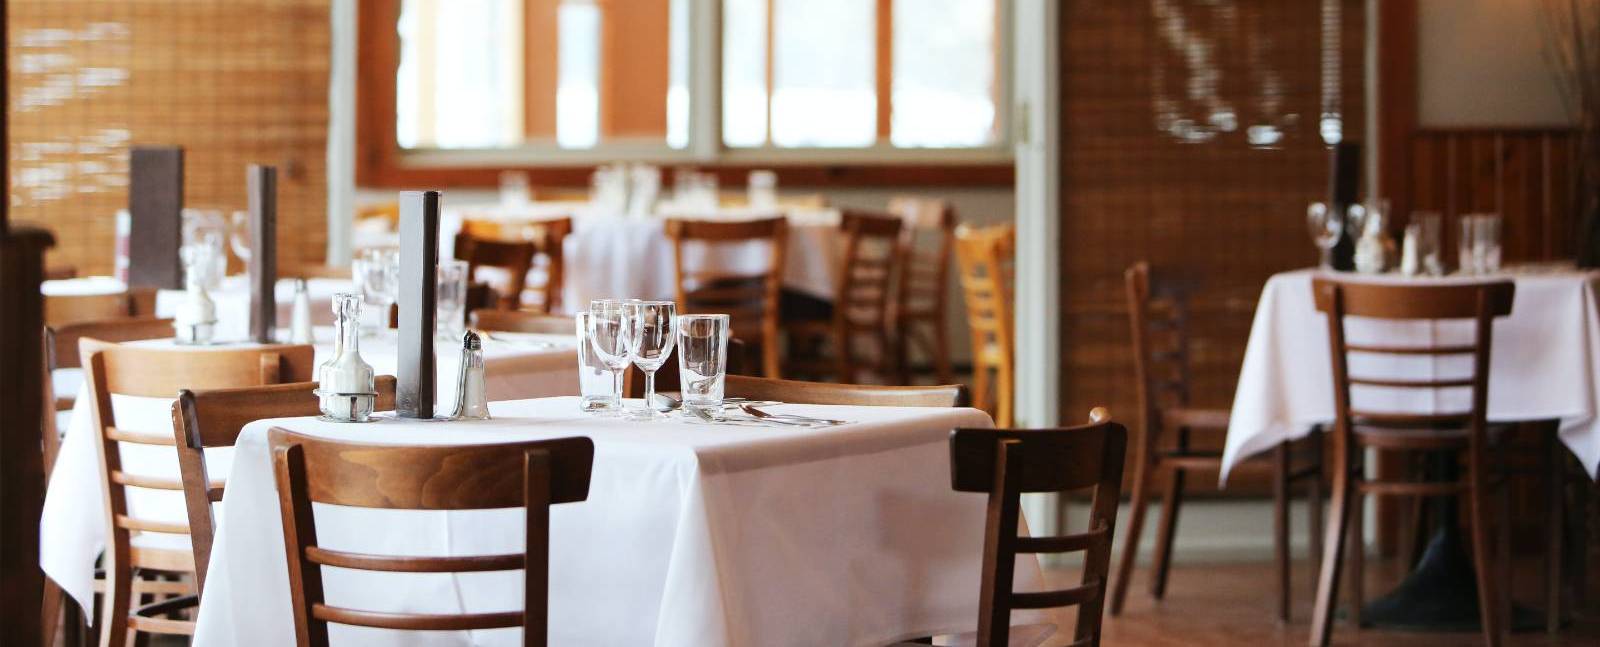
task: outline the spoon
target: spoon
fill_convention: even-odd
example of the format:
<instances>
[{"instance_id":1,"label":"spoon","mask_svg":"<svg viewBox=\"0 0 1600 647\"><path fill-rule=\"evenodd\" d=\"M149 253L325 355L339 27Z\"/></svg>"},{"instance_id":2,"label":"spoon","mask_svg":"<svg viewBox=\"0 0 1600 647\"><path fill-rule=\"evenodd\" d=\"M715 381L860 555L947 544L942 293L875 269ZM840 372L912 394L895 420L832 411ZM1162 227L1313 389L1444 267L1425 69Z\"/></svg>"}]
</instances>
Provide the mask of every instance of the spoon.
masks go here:
<instances>
[{"instance_id":1,"label":"spoon","mask_svg":"<svg viewBox=\"0 0 1600 647\"><path fill-rule=\"evenodd\" d=\"M649 403L651 409L663 413L668 413L680 409L682 405L681 401L664 394L659 393L655 393Z\"/></svg>"}]
</instances>

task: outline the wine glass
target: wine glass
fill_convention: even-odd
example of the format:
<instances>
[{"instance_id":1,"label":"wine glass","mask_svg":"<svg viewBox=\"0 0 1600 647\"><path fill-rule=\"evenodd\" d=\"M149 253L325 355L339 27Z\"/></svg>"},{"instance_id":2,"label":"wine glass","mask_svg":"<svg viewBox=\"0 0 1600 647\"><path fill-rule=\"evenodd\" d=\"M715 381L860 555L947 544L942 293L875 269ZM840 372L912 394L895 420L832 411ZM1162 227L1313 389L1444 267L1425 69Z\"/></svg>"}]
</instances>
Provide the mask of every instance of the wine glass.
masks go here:
<instances>
[{"instance_id":1,"label":"wine glass","mask_svg":"<svg viewBox=\"0 0 1600 647\"><path fill-rule=\"evenodd\" d=\"M247 266L251 258L251 251L252 237L249 225L249 214L245 211L233 211L229 225L229 241L230 247L236 257Z\"/></svg>"},{"instance_id":2,"label":"wine glass","mask_svg":"<svg viewBox=\"0 0 1600 647\"><path fill-rule=\"evenodd\" d=\"M398 253L391 249L370 249L363 252L362 256L353 263L353 279L360 289L364 302L373 304L378 315L378 321L375 330L387 329L392 305L395 303L398 289Z\"/></svg>"},{"instance_id":3,"label":"wine glass","mask_svg":"<svg viewBox=\"0 0 1600 647\"><path fill-rule=\"evenodd\" d=\"M1321 266L1325 268L1332 268L1332 250L1337 244L1344 230L1344 219L1335 213L1325 204L1321 202L1312 202L1307 210L1307 223L1309 232L1315 244L1321 252Z\"/></svg>"},{"instance_id":4,"label":"wine glass","mask_svg":"<svg viewBox=\"0 0 1600 647\"><path fill-rule=\"evenodd\" d=\"M592 300L589 311L587 337L592 349L603 365L612 372L615 392L620 406L623 390L623 375L631 360L627 326L628 302L616 299Z\"/></svg>"},{"instance_id":5,"label":"wine glass","mask_svg":"<svg viewBox=\"0 0 1600 647\"><path fill-rule=\"evenodd\" d=\"M465 324L465 306L468 265L466 261L452 259L440 261L436 271L438 275L436 293L436 334L440 340L459 341Z\"/></svg>"},{"instance_id":6,"label":"wine glass","mask_svg":"<svg viewBox=\"0 0 1600 647\"><path fill-rule=\"evenodd\" d=\"M631 417L650 419L665 417L650 406L655 392L655 374L671 354L676 341L676 318L675 303L671 301L634 301L627 304L625 322L627 333L629 356L634 364L645 373L645 407L631 413Z\"/></svg>"}]
</instances>

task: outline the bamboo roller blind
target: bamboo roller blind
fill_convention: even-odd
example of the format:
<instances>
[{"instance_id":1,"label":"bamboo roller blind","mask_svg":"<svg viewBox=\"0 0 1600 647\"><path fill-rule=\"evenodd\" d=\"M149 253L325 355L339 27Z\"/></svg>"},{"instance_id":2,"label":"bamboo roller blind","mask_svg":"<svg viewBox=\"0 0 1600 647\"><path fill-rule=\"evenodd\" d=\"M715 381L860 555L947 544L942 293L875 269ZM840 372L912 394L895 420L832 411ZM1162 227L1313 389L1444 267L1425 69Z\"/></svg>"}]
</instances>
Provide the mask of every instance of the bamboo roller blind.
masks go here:
<instances>
[{"instance_id":1,"label":"bamboo roller blind","mask_svg":"<svg viewBox=\"0 0 1600 647\"><path fill-rule=\"evenodd\" d=\"M1074 420L1093 406L1106 405L1131 421L1137 410L1123 271L1138 260L1197 282L1190 315L1194 405L1229 408L1257 296L1267 278L1275 272L1313 265L1317 257L1304 225L1306 203L1326 196L1328 166L1324 127L1352 140L1363 140L1363 2L1359 0L1237 0L1225 3L1173 0L1077 0L1062 4L1062 115L1063 417ZM1200 477L1200 489L1215 491L1215 482ZM1221 438L1196 441L1218 448ZM1340 118L1324 125L1324 114Z\"/></svg>"},{"instance_id":2,"label":"bamboo roller blind","mask_svg":"<svg viewBox=\"0 0 1600 647\"><path fill-rule=\"evenodd\" d=\"M326 246L326 182L325 169L330 36L329 0L14 0L9 3L10 42L12 215L52 230L58 240L50 264L75 266L81 275L112 272L116 212L127 205L128 147L143 144L181 145L186 149L185 206L233 211L246 209L245 168L250 162L279 166L279 267L321 262Z\"/></svg>"}]
</instances>

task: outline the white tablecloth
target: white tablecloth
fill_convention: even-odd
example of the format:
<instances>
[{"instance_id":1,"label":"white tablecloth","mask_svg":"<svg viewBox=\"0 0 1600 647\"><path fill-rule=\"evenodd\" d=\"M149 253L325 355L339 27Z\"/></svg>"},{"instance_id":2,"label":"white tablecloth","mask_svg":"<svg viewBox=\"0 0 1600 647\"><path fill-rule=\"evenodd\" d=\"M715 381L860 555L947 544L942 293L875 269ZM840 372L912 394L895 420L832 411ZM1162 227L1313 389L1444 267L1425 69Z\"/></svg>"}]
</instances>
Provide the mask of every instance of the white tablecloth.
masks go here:
<instances>
[{"instance_id":1,"label":"white tablecloth","mask_svg":"<svg viewBox=\"0 0 1600 647\"><path fill-rule=\"evenodd\" d=\"M524 208L490 207L445 209L441 225L441 257L450 258L463 218L524 222L573 214L574 230L564 245L566 280L563 302L566 309L601 298L673 298L675 277L671 241L665 236L662 217L626 217L534 203ZM787 287L827 300L832 300L843 250L837 231L839 212L820 208L816 210L787 210L789 229L784 272ZM764 271L769 261L764 243L688 247L686 263L692 268L750 274ZM746 210L725 211L713 217L733 220L748 219L760 215Z\"/></svg>"},{"instance_id":2,"label":"white tablecloth","mask_svg":"<svg viewBox=\"0 0 1600 647\"><path fill-rule=\"evenodd\" d=\"M91 599L94 564L105 544L106 524L99 468L99 445L93 426L89 397L80 389L47 490L41 522L41 568L87 609ZM530 342L514 343L490 339L483 341L488 392L492 400L575 394L577 390L577 358L568 336L557 336L550 339L561 345L535 345ZM113 396L113 403L119 428L171 434L171 399ZM188 523L181 493L131 489L128 503L134 516ZM170 448L122 444L123 468L131 473L175 477L178 473L175 451ZM363 357L380 374L394 375L396 368L395 336L392 332L362 340ZM453 404L459 350L441 349L438 353L438 411L447 412ZM224 477L229 466L226 449L207 451L214 476ZM317 363L331 356L332 329L318 328ZM188 548L188 537L146 534L143 539ZM171 346L171 339L135 343L143 345Z\"/></svg>"},{"instance_id":3,"label":"white tablecloth","mask_svg":"<svg viewBox=\"0 0 1600 647\"><path fill-rule=\"evenodd\" d=\"M250 294L247 276L237 275L224 278L218 290L211 293L218 315L217 339L243 339L249 336L249 312ZM313 325L333 325L334 319L331 308L332 296L340 292L354 292L356 288L350 279L312 278L306 280ZM116 293L126 289L126 285L112 277L98 276L46 281L41 284L41 292L47 296L91 295ZM290 326L294 299L294 283L288 280L280 280L275 287L275 302L277 309L277 326L285 329ZM154 314L159 317L172 317L185 298L183 290L158 290Z\"/></svg>"},{"instance_id":4,"label":"white tablecloth","mask_svg":"<svg viewBox=\"0 0 1600 647\"><path fill-rule=\"evenodd\" d=\"M1495 322L1489 381L1488 418L1492 421L1560 420L1560 438L1593 477L1600 463L1600 314L1595 306L1600 273L1566 272L1507 273L1517 284L1512 314ZM1311 288L1312 270L1275 274L1266 285L1257 308L1238 383L1225 447L1223 478L1236 462L1285 440L1305 436L1313 425L1333 421L1334 407L1326 318L1315 309ZM1399 323L1349 318L1345 325L1350 343L1380 339L1390 345L1425 345L1469 342L1472 338L1470 321ZM1356 354L1351 357L1351 375L1416 379L1470 376L1470 357L1395 357ZM1445 412L1467 410L1467 388L1420 395L1415 390L1362 388L1352 391L1353 405L1375 411ZM1339 276L1347 280L1423 283L1454 283L1474 281L1473 277L1420 278Z\"/></svg>"},{"instance_id":5,"label":"white tablecloth","mask_svg":"<svg viewBox=\"0 0 1600 647\"><path fill-rule=\"evenodd\" d=\"M644 423L580 415L576 397L492 403L493 421L466 423L420 423L389 420L372 425L338 425L303 418L252 423L239 439L201 609L196 645L291 645L292 618L277 496L266 435L272 425L323 437L413 444L480 443L588 435L596 446L588 500L554 507L551 520L551 645L815 646L878 645L918 634L975 628L986 497L950 490L947 435L954 426L990 426L989 417L974 409L777 406L773 410L804 412L857 423L832 429L756 428L696 425L676 420ZM521 511L431 512L360 510L320 506L316 510L320 544L382 554L463 555L521 551L523 540ZM396 575L325 569L329 603L389 611L450 613L520 609L522 574ZM520 630L465 633L382 632L334 625L334 643L427 645L520 644ZM1033 558L1018 561L1017 590L1037 590L1042 578ZM1041 617L1018 612L1016 623Z\"/></svg>"}]
</instances>

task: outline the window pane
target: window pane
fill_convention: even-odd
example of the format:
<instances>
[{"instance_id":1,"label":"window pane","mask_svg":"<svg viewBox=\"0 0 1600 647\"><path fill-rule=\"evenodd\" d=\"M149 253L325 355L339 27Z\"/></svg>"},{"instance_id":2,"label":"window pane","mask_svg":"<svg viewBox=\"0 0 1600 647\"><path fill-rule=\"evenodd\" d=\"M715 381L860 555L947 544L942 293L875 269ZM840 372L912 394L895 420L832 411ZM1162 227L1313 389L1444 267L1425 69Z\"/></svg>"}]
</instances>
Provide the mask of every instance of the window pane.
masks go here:
<instances>
[{"instance_id":1,"label":"window pane","mask_svg":"<svg viewBox=\"0 0 1600 647\"><path fill-rule=\"evenodd\" d=\"M397 84L397 139L402 147L481 148L505 146L519 140L521 117L520 56L521 46L519 33L504 26L520 24L520 2L516 0L462 0L446 4L437 0L404 0L399 26L402 42Z\"/></svg>"},{"instance_id":2,"label":"window pane","mask_svg":"<svg viewBox=\"0 0 1600 647\"><path fill-rule=\"evenodd\" d=\"M688 0L403 0L399 27L402 58L397 77L396 140L404 148L507 148L527 145L590 148L616 142L686 147L690 114L688 86Z\"/></svg>"},{"instance_id":3,"label":"window pane","mask_svg":"<svg viewBox=\"0 0 1600 647\"><path fill-rule=\"evenodd\" d=\"M876 140L875 51L876 12L874 3L857 0L774 0L774 70L771 126L773 143L780 146L866 147Z\"/></svg>"},{"instance_id":4,"label":"window pane","mask_svg":"<svg viewBox=\"0 0 1600 647\"><path fill-rule=\"evenodd\" d=\"M766 139L766 0L725 0L722 18L722 133L724 144L731 147L757 147L763 145Z\"/></svg>"},{"instance_id":5,"label":"window pane","mask_svg":"<svg viewBox=\"0 0 1600 647\"><path fill-rule=\"evenodd\" d=\"M895 0L893 7L893 58L891 144L903 147L958 147L987 145L995 142L996 0Z\"/></svg>"},{"instance_id":6,"label":"window pane","mask_svg":"<svg viewBox=\"0 0 1600 647\"><path fill-rule=\"evenodd\" d=\"M564 148L592 148L599 139L599 97L601 20L600 9L595 4L568 2L561 4L558 10L558 83L556 121L558 144Z\"/></svg>"}]
</instances>

